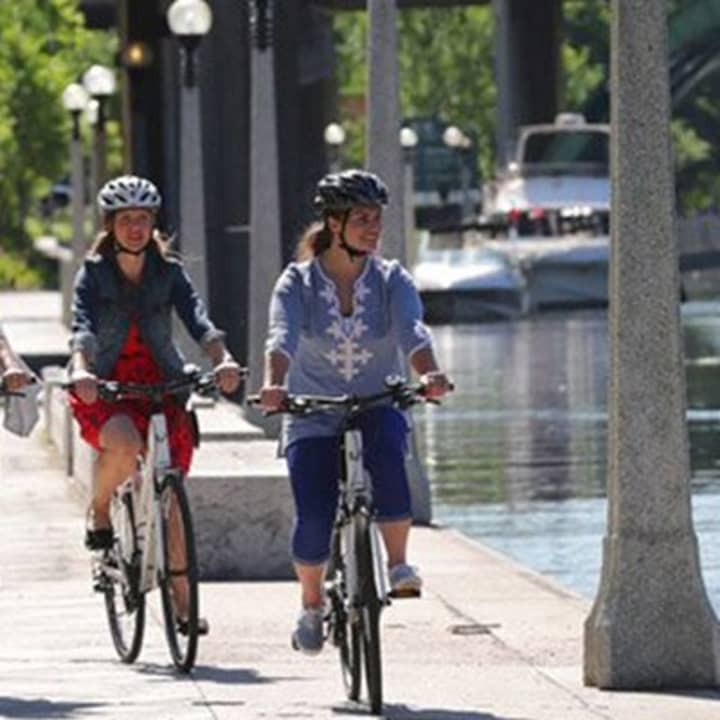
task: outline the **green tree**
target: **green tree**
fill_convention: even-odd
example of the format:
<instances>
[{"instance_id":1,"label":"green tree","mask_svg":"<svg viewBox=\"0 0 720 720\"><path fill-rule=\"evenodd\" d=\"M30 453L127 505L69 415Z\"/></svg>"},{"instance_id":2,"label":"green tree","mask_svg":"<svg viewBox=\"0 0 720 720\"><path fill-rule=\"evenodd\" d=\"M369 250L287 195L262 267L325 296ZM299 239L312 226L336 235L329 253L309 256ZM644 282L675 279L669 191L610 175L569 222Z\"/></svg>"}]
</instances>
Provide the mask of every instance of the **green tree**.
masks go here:
<instances>
[{"instance_id":1,"label":"green tree","mask_svg":"<svg viewBox=\"0 0 720 720\"><path fill-rule=\"evenodd\" d=\"M402 110L405 117L437 117L461 126L476 137L481 175L488 178L494 166L495 111L496 95L494 80L494 23L491 7L487 5L473 8L403 10L399 15L399 32ZM609 43L611 8L609 0L564 0L563 82L560 109L584 112L591 121L606 122L609 118ZM672 128L677 172L678 205L682 211L702 210L720 204L720 181L717 170L720 156L720 73L705 80L682 106L675 109ZM367 16L364 12L336 13L334 23L338 61L337 75L340 98L340 119L348 130L347 160L360 165L364 159L365 123L362 102L366 89ZM688 9L688 0L666 0L670 23L677 22Z\"/></svg>"},{"instance_id":2,"label":"green tree","mask_svg":"<svg viewBox=\"0 0 720 720\"><path fill-rule=\"evenodd\" d=\"M480 166L487 174L493 166L495 89L493 74L493 21L490 6L458 9L421 9L405 10L400 13L398 26L402 113L406 117L436 117L461 126L477 140ZM335 14L336 46L338 50L338 81L341 99L341 120L348 129L347 159L361 164L364 156L364 117L357 114L357 99L365 96L367 72L366 58L367 16L365 12Z\"/></svg>"},{"instance_id":3,"label":"green tree","mask_svg":"<svg viewBox=\"0 0 720 720\"><path fill-rule=\"evenodd\" d=\"M93 62L108 62L112 59L113 44L105 34L89 32L85 27L76 0L1 0L0 5L0 209L0 252L12 252L25 256L30 253L30 240L25 229L26 222L36 206L39 197L46 193L53 182L66 173L68 158L69 119L61 103L62 90Z\"/></svg>"}]
</instances>

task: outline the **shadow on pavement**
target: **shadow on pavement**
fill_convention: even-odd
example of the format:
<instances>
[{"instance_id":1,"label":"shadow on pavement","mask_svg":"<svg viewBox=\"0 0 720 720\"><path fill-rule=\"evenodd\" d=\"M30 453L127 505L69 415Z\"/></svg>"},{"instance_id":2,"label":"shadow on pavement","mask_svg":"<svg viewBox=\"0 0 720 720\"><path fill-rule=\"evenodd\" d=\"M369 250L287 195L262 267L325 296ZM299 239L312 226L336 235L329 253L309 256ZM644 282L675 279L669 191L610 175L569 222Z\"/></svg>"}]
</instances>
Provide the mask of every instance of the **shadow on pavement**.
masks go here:
<instances>
[{"instance_id":1,"label":"shadow on pavement","mask_svg":"<svg viewBox=\"0 0 720 720\"><path fill-rule=\"evenodd\" d=\"M163 665L152 663L136 664L135 668L139 673L154 676L162 676L195 681L213 682L220 684L265 684L280 681L287 681L297 679L292 677L263 677L255 669L235 668L228 668L208 666L196 666L189 675L178 672L172 664Z\"/></svg>"},{"instance_id":2,"label":"shadow on pavement","mask_svg":"<svg viewBox=\"0 0 720 720\"><path fill-rule=\"evenodd\" d=\"M359 702L357 705L349 705L333 708L333 712L339 715L373 717L378 717L387 720L529 720L520 718L512 718L508 716L501 716L487 712L480 712L469 710L461 710L430 708L420 708L414 709L404 705L386 704L383 709L383 714L379 716L370 715L367 707Z\"/></svg>"},{"instance_id":3,"label":"shadow on pavement","mask_svg":"<svg viewBox=\"0 0 720 720\"><path fill-rule=\"evenodd\" d=\"M7 718L34 718L44 720L52 720L60 718L70 718L82 715L101 705L97 703L77 702L55 702L43 699L35 699L31 700L11 697L0 697L0 717Z\"/></svg>"}]
</instances>

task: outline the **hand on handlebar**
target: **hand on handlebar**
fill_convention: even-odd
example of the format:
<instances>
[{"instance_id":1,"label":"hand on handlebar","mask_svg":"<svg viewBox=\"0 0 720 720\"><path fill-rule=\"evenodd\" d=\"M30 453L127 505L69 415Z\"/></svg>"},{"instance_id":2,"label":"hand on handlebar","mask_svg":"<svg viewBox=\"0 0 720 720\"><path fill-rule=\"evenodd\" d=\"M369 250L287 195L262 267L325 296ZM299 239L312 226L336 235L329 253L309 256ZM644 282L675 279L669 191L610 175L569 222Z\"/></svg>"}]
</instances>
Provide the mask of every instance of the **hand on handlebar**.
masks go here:
<instances>
[{"instance_id":1,"label":"hand on handlebar","mask_svg":"<svg viewBox=\"0 0 720 720\"><path fill-rule=\"evenodd\" d=\"M26 371L21 368L12 366L8 368L2 375L0 385L2 388L8 392L16 392L22 388L30 382L32 378Z\"/></svg>"},{"instance_id":2,"label":"hand on handlebar","mask_svg":"<svg viewBox=\"0 0 720 720\"><path fill-rule=\"evenodd\" d=\"M283 386L275 385L266 385L261 388L259 392L259 406L266 412L276 412L280 411L286 406L287 398L287 391Z\"/></svg>"},{"instance_id":3,"label":"hand on handlebar","mask_svg":"<svg viewBox=\"0 0 720 720\"><path fill-rule=\"evenodd\" d=\"M74 370L70 379L73 391L78 398L85 404L92 404L98 399L98 378L93 374L85 370Z\"/></svg>"},{"instance_id":4,"label":"hand on handlebar","mask_svg":"<svg viewBox=\"0 0 720 720\"><path fill-rule=\"evenodd\" d=\"M235 392L239 386L242 375L240 365L233 360L225 360L214 367L213 372L216 385L223 393L228 394Z\"/></svg>"},{"instance_id":5,"label":"hand on handlebar","mask_svg":"<svg viewBox=\"0 0 720 720\"><path fill-rule=\"evenodd\" d=\"M455 388L447 376L442 371L432 371L424 374L420 377L420 382L424 387L424 396L429 400L439 399Z\"/></svg>"}]
</instances>

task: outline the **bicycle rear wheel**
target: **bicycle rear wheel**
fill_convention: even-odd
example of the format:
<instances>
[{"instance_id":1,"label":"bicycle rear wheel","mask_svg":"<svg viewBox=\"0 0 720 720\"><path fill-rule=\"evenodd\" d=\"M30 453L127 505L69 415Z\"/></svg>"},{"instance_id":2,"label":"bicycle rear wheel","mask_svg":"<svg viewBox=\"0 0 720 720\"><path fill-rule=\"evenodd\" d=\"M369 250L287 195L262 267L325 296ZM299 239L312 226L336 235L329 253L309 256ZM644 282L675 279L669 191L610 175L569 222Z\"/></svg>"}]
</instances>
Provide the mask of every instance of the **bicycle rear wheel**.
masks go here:
<instances>
[{"instance_id":1,"label":"bicycle rear wheel","mask_svg":"<svg viewBox=\"0 0 720 720\"><path fill-rule=\"evenodd\" d=\"M348 611L349 606L345 578L345 568L341 548L341 532L337 527L333 533L331 544L331 559L328 572L333 581L328 593L331 606L330 633L333 644L338 648L343 682L348 699L357 701L360 693L362 668L361 661L361 640L359 627L357 623L351 623Z\"/></svg>"},{"instance_id":2,"label":"bicycle rear wheel","mask_svg":"<svg viewBox=\"0 0 720 720\"><path fill-rule=\"evenodd\" d=\"M375 581L372 545L370 535L373 530L370 517L359 513L354 519L354 538L360 588L359 606L356 618L358 628L357 631L362 641L362 653L364 660L368 700L371 711L377 715L382 711L382 667L381 662L380 615L382 607Z\"/></svg>"},{"instance_id":3,"label":"bicycle rear wheel","mask_svg":"<svg viewBox=\"0 0 720 720\"><path fill-rule=\"evenodd\" d=\"M197 651L198 637L198 579L195 545L190 509L181 476L176 473L170 473L165 477L161 486L160 509L164 554L163 569L159 578L167 642L173 662L180 671L189 672L194 665Z\"/></svg>"},{"instance_id":4,"label":"bicycle rear wheel","mask_svg":"<svg viewBox=\"0 0 720 720\"><path fill-rule=\"evenodd\" d=\"M139 654L143 640L145 621L145 597L139 590L140 568L140 558L134 510L131 493L122 491L113 496L111 504L111 519L113 530L113 547L105 552L101 564L101 571L104 584L104 596L107 618L114 646L121 660L126 663L133 663Z\"/></svg>"}]
</instances>

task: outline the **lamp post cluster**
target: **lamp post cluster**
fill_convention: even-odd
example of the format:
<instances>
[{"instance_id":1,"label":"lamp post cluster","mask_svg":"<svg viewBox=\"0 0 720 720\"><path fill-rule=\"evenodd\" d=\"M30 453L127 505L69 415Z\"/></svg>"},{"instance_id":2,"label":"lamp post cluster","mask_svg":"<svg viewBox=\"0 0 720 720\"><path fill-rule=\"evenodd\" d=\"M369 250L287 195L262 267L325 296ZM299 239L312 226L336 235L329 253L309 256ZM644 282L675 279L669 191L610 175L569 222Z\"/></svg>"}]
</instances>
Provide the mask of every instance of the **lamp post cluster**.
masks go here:
<instances>
[{"instance_id":1,"label":"lamp post cluster","mask_svg":"<svg viewBox=\"0 0 720 720\"><path fill-rule=\"evenodd\" d=\"M410 264L414 259L414 238L415 232L414 209L414 170L415 150L419 140L417 133L412 127L403 126L399 134L399 143L402 149L403 167L403 208L405 221L404 225L410 244L406 251L408 255L407 260ZM339 122L331 122L324 128L324 134L328 163L329 172L339 172L343 169L342 156L342 148L347 138L346 131Z\"/></svg>"},{"instance_id":2,"label":"lamp post cluster","mask_svg":"<svg viewBox=\"0 0 720 720\"><path fill-rule=\"evenodd\" d=\"M95 192L105 179L106 171L106 108L109 98L114 94L116 87L115 73L109 68L96 64L88 68L82 77L82 83L73 83L67 86L62 95L63 106L70 113L72 120L71 147L71 181L73 192L73 250L79 251L84 248L82 215L84 211L84 179L82 155L81 118L84 113L88 123L93 129L92 151L90 155L91 195Z\"/></svg>"},{"instance_id":3,"label":"lamp post cluster","mask_svg":"<svg viewBox=\"0 0 720 720\"><path fill-rule=\"evenodd\" d=\"M457 163L459 168L462 200L461 203L461 221L469 221L473 215L473 207L470 195L470 184L471 178L468 158L472 147L472 140L461 129L454 125L450 125L445 130L443 134L443 142L456 153Z\"/></svg>"},{"instance_id":4,"label":"lamp post cluster","mask_svg":"<svg viewBox=\"0 0 720 720\"><path fill-rule=\"evenodd\" d=\"M86 188L81 123L84 114L88 124L93 128L93 138L90 159L90 198L94 198L100 184L105 181L106 134L105 123L107 101L115 93L116 84L114 72L110 68L100 65L93 65L82 75L82 83L70 83L62 93L63 106L71 116L72 125L70 141L71 181L72 249L72 259L67 268L63 262L62 276L69 280L63 283L63 318L66 323L69 319L71 281L86 250L87 242L85 227L86 207ZM96 229L99 222L98 216L94 215Z\"/></svg>"}]
</instances>

